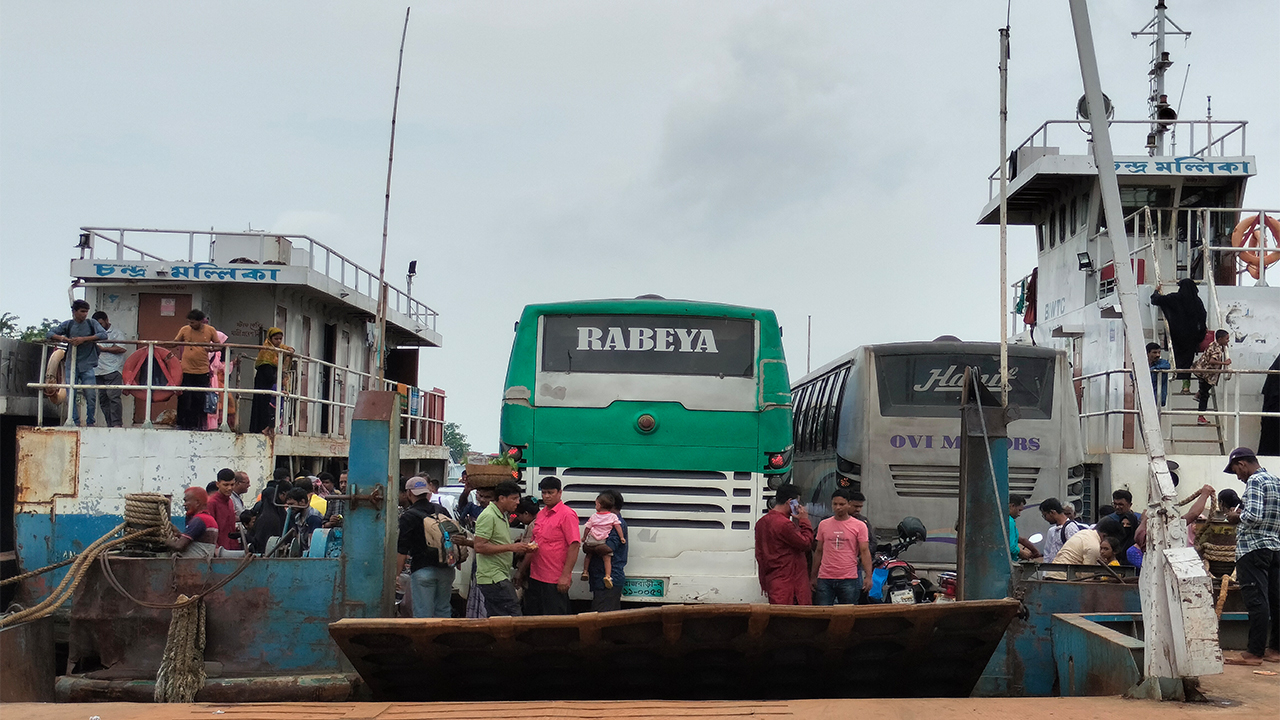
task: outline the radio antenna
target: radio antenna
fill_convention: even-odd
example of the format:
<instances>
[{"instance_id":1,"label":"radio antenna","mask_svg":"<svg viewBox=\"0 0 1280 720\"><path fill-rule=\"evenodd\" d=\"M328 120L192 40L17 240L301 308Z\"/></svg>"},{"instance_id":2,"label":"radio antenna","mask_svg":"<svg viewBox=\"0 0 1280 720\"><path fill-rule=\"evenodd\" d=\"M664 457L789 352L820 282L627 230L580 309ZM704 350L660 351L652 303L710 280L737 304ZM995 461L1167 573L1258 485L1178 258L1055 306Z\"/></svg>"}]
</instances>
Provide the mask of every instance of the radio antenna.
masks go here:
<instances>
[{"instance_id":1,"label":"radio antenna","mask_svg":"<svg viewBox=\"0 0 1280 720\"><path fill-rule=\"evenodd\" d=\"M386 183L379 277L379 291L377 325L377 369L378 389L382 389L385 379L385 364L386 344L385 340L388 288L385 278L385 274L388 238L388 228L395 132L404 50L410 11L407 6L400 46L392 114L387 178Z\"/></svg>"}]
</instances>

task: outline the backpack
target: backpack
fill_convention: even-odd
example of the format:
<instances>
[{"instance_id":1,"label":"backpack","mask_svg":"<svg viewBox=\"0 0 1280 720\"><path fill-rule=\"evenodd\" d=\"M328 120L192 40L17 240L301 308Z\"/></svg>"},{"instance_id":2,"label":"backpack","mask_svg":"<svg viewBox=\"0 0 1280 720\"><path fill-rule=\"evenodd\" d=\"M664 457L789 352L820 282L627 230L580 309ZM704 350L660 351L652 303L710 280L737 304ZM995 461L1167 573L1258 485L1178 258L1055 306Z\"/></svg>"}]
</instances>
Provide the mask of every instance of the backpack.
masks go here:
<instances>
[{"instance_id":1,"label":"backpack","mask_svg":"<svg viewBox=\"0 0 1280 720\"><path fill-rule=\"evenodd\" d=\"M1059 531L1061 543L1063 544L1067 541L1066 528L1069 525L1075 525L1077 529L1077 532L1081 530L1088 529L1089 526L1084 524L1077 520L1070 520L1059 527Z\"/></svg>"},{"instance_id":2,"label":"backpack","mask_svg":"<svg viewBox=\"0 0 1280 720\"><path fill-rule=\"evenodd\" d=\"M436 565L442 567L454 567L465 559L465 549L458 546L455 541L456 537L464 536L464 531L441 507L433 505L433 510L430 514L422 515L423 529L426 546L436 552Z\"/></svg>"}]
</instances>

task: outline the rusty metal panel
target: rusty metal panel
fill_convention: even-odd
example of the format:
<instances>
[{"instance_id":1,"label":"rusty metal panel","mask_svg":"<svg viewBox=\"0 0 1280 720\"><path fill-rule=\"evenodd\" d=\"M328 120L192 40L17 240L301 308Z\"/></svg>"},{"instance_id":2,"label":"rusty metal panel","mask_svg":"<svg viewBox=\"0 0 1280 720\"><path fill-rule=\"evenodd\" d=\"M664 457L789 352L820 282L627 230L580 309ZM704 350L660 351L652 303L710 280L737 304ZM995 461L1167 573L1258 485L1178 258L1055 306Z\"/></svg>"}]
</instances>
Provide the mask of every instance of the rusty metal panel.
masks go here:
<instances>
[{"instance_id":1,"label":"rusty metal panel","mask_svg":"<svg viewBox=\"0 0 1280 720\"><path fill-rule=\"evenodd\" d=\"M327 633L327 624L339 616L339 564L336 559L280 558L254 561L238 577L206 598L207 612L205 661L219 664L225 677L330 673L344 670L339 652ZM83 669L88 679L115 680L154 679L163 653L172 611L142 607L123 597L106 582L99 565L94 564L72 597L69 661ZM113 557L110 565L118 582L136 598L153 603L173 603L179 594L195 594L235 569L241 560L232 558L202 559L137 558Z\"/></svg>"},{"instance_id":2,"label":"rusty metal panel","mask_svg":"<svg viewBox=\"0 0 1280 720\"><path fill-rule=\"evenodd\" d=\"M17 432L17 449L16 502L20 510L24 503L51 504L56 496L70 496L76 494L78 488L79 442L79 431L50 428L18 427Z\"/></svg>"},{"instance_id":3,"label":"rusty metal panel","mask_svg":"<svg viewBox=\"0 0 1280 720\"><path fill-rule=\"evenodd\" d=\"M1142 680L1143 641L1092 621L1088 615L1074 614L1053 614L1052 619L1052 644L1057 672L1058 685L1062 696L1110 696L1123 695Z\"/></svg>"},{"instance_id":4,"label":"rusty metal panel","mask_svg":"<svg viewBox=\"0 0 1280 720\"><path fill-rule=\"evenodd\" d=\"M52 702L54 698L54 688L56 668L53 618L48 617L0 629L0 702Z\"/></svg>"},{"instance_id":5,"label":"rusty metal panel","mask_svg":"<svg viewBox=\"0 0 1280 720\"><path fill-rule=\"evenodd\" d=\"M330 625L330 633L378 699L438 701L482 697L505 700L666 698L685 699L787 698L821 693L834 697L967 697L1019 607L1018 601L1005 599L941 604L813 607L756 605L677 605L571 616L468 619L344 619ZM510 682L493 682L492 669L499 667Z\"/></svg>"}]
</instances>

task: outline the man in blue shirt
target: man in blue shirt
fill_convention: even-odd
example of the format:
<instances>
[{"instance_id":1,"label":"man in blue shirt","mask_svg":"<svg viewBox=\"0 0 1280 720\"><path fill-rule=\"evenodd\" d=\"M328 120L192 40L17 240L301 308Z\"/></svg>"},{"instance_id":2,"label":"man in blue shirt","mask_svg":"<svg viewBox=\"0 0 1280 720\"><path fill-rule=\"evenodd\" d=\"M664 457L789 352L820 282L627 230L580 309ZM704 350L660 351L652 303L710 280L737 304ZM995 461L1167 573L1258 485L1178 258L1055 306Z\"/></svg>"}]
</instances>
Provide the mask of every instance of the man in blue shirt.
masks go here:
<instances>
[{"instance_id":1,"label":"man in blue shirt","mask_svg":"<svg viewBox=\"0 0 1280 720\"><path fill-rule=\"evenodd\" d=\"M66 381L71 384L92 386L96 384L95 371L98 360L98 341L108 340L108 332L96 321L89 317L90 305L86 300L74 300L71 308L73 317L47 332L46 339L68 344L67 355L64 359ZM83 395L86 405L86 427L95 425L96 401L96 392L91 389L80 388L68 394L74 424L79 424L79 409L75 399Z\"/></svg>"},{"instance_id":2,"label":"man in blue shirt","mask_svg":"<svg viewBox=\"0 0 1280 720\"><path fill-rule=\"evenodd\" d=\"M1227 520L1237 528L1236 571L1249 620L1247 648L1238 658L1224 658L1225 664L1260 665L1263 661L1280 663L1280 479L1260 466L1253 450L1240 446L1231 452L1224 472L1233 474L1246 484L1240 505L1228 511Z\"/></svg>"},{"instance_id":3,"label":"man in blue shirt","mask_svg":"<svg viewBox=\"0 0 1280 720\"><path fill-rule=\"evenodd\" d=\"M623 501L622 494L609 488L600 495L609 495L613 502L614 511L619 515L619 523L623 532L620 537L617 529L612 530L602 545L592 547L587 551L593 553L587 561L588 585L593 594L590 609L594 613L620 610L622 593L625 582L625 568L627 561L629 543L623 541L628 533L627 523L621 516ZM611 571L612 588L606 587L604 581L604 555L611 553L612 573Z\"/></svg>"}]
</instances>

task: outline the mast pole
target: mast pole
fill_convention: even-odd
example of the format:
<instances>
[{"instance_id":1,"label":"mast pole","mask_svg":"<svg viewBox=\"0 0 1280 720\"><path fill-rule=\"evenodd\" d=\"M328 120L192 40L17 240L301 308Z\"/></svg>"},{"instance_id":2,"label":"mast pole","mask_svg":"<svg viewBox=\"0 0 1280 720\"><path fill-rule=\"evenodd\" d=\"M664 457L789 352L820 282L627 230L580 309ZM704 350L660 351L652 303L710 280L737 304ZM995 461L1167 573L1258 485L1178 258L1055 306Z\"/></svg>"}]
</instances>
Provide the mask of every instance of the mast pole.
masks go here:
<instances>
[{"instance_id":1,"label":"mast pole","mask_svg":"<svg viewBox=\"0 0 1280 720\"><path fill-rule=\"evenodd\" d=\"M1000 231L1000 361L1001 396L1002 405L1007 406L1010 386L1008 380L1008 325L1009 321L1007 267L1007 233L1008 215L1007 204L1008 166L1009 162L1007 146L1007 87L1010 29L1007 18L1006 26L999 30L1000 42L1000 61L999 65L1000 85L999 137L1000 147L1000 203L999 207Z\"/></svg>"},{"instance_id":2,"label":"mast pole","mask_svg":"<svg viewBox=\"0 0 1280 720\"><path fill-rule=\"evenodd\" d=\"M812 328L812 315L808 315L807 322L807 346L806 375L811 371L811 350Z\"/></svg>"},{"instance_id":3,"label":"mast pole","mask_svg":"<svg viewBox=\"0 0 1280 720\"><path fill-rule=\"evenodd\" d=\"M1169 472L1153 386L1144 379L1129 376L1138 397L1139 420L1148 460L1148 492L1146 516L1149 546L1140 580L1145 640L1144 680L1136 695L1159 698L1182 694L1184 683L1164 683L1160 680L1188 679L1222 672L1222 657L1217 636L1218 622L1212 606L1212 587L1194 550L1186 547L1187 530L1174 503L1176 495ZM1126 356L1134 373L1145 367L1145 338L1129 241L1126 234L1113 153L1086 0L1069 1L1093 141L1093 150L1108 234L1113 250L1117 294L1121 305Z\"/></svg>"},{"instance_id":4,"label":"mast pole","mask_svg":"<svg viewBox=\"0 0 1280 720\"><path fill-rule=\"evenodd\" d=\"M1166 30L1166 6L1164 0L1158 0L1156 5L1154 67L1154 96L1150 104L1152 120L1156 119L1159 106L1165 99L1165 71L1167 67L1164 61ZM1164 156L1165 133L1161 127L1157 124L1155 128L1156 140L1155 156Z\"/></svg>"},{"instance_id":5,"label":"mast pole","mask_svg":"<svg viewBox=\"0 0 1280 720\"><path fill-rule=\"evenodd\" d=\"M388 238L389 211L396 121L405 43L410 12L407 6L399 53L396 82L393 103L388 164L384 205L384 220L383 224L379 273L379 295L377 309L377 390L381 390L385 381L385 365L386 343L385 339L388 291L385 275Z\"/></svg>"}]
</instances>

